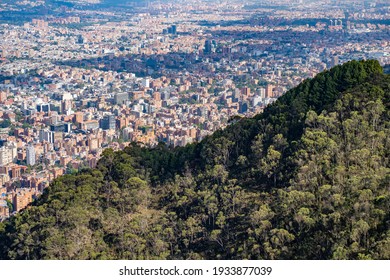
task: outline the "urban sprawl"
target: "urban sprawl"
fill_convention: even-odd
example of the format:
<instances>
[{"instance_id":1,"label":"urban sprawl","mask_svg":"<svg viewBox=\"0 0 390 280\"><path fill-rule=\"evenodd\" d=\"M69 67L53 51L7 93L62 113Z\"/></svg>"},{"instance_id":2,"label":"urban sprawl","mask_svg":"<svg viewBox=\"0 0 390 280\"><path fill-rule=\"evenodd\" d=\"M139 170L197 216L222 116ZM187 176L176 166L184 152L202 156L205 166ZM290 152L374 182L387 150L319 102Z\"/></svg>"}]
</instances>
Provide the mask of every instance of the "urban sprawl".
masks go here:
<instances>
[{"instance_id":1,"label":"urban sprawl","mask_svg":"<svg viewBox=\"0 0 390 280\"><path fill-rule=\"evenodd\" d=\"M28 206L56 177L83 169L95 167L104 149L120 150L133 142L152 147L162 143L174 147L196 142L240 117L253 117L292 87L324 70L353 59L376 59L383 65L390 64L390 4L386 1L202 1L146 1L110 7L99 1L69 1L71 5L55 4L49 12L45 6L47 1L1 1L0 6L0 145L0 221Z\"/></svg>"}]
</instances>

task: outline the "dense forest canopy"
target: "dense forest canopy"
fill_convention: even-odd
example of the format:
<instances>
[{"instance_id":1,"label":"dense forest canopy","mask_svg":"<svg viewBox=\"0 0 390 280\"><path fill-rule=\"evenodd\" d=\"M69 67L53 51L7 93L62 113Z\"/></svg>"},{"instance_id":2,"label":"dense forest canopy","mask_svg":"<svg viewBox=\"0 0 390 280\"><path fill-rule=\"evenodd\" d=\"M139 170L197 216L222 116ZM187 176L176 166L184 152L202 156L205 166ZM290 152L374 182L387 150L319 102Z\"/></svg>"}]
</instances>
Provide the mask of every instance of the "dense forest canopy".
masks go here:
<instances>
[{"instance_id":1,"label":"dense forest canopy","mask_svg":"<svg viewBox=\"0 0 390 280\"><path fill-rule=\"evenodd\" d=\"M254 118L244 118L197 143L174 149L161 145L151 149L133 144L122 151L106 150L96 169L82 171L75 175L66 175L56 179L40 198L29 208L0 224L0 259L390 259L390 209L389 136L390 76L384 73L377 60L352 61L324 72L292 89Z\"/></svg>"}]
</instances>

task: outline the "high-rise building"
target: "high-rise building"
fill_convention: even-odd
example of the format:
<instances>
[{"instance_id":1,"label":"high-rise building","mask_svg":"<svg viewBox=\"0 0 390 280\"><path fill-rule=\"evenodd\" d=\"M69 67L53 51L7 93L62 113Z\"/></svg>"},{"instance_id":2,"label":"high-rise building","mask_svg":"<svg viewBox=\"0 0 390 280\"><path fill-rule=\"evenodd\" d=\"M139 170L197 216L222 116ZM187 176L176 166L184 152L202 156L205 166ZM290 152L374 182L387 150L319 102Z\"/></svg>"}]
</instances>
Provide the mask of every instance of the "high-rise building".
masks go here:
<instances>
[{"instance_id":1,"label":"high-rise building","mask_svg":"<svg viewBox=\"0 0 390 280\"><path fill-rule=\"evenodd\" d=\"M0 166L2 166L12 162L17 158L17 147L16 143L12 142L6 142L2 144L4 145L0 148Z\"/></svg>"},{"instance_id":2,"label":"high-rise building","mask_svg":"<svg viewBox=\"0 0 390 280\"><path fill-rule=\"evenodd\" d=\"M335 55L335 56L332 57L331 62L331 67L333 67L339 64L339 57Z\"/></svg>"},{"instance_id":3,"label":"high-rise building","mask_svg":"<svg viewBox=\"0 0 390 280\"><path fill-rule=\"evenodd\" d=\"M7 92L3 91L0 91L0 103L6 101L7 99Z\"/></svg>"},{"instance_id":4,"label":"high-rise building","mask_svg":"<svg viewBox=\"0 0 390 280\"><path fill-rule=\"evenodd\" d=\"M204 53L208 53L207 54L212 52L213 44L212 46L212 41L210 40L206 40L205 42L204 49Z\"/></svg>"},{"instance_id":5,"label":"high-rise building","mask_svg":"<svg viewBox=\"0 0 390 280\"><path fill-rule=\"evenodd\" d=\"M32 24L38 28L43 29L48 27L48 22L43 21L45 20L36 19L32 19Z\"/></svg>"},{"instance_id":6,"label":"high-rise building","mask_svg":"<svg viewBox=\"0 0 390 280\"><path fill-rule=\"evenodd\" d=\"M25 208L29 204L33 201L33 190L31 189L18 189L13 198L13 202L14 208L15 211L19 211Z\"/></svg>"},{"instance_id":7,"label":"high-rise building","mask_svg":"<svg viewBox=\"0 0 390 280\"><path fill-rule=\"evenodd\" d=\"M239 104L239 113L246 113L248 111L249 107L248 101L240 101Z\"/></svg>"},{"instance_id":8,"label":"high-rise building","mask_svg":"<svg viewBox=\"0 0 390 280\"><path fill-rule=\"evenodd\" d=\"M50 125L50 130L54 132L61 132L70 133L71 131L71 124L69 123L64 123L60 122L62 123L58 123Z\"/></svg>"},{"instance_id":9,"label":"high-rise building","mask_svg":"<svg viewBox=\"0 0 390 280\"><path fill-rule=\"evenodd\" d=\"M168 91L164 91L166 92L162 92L161 95L162 100L166 100L170 99L171 93Z\"/></svg>"},{"instance_id":10,"label":"high-rise building","mask_svg":"<svg viewBox=\"0 0 390 280\"><path fill-rule=\"evenodd\" d=\"M161 99L161 94L158 92L154 92L153 95L153 99L156 101L160 101Z\"/></svg>"},{"instance_id":11,"label":"high-rise building","mask_svg":"<svg viewBox=\"0 0 390 280\"><path fill-rule=\"evenodd\" d=\"M26 161L27 165L34 166L36 162L36 158L35 149L33 145L28 145L28 146L26 150Z\"/></svg>"},{"instance_id":12,"label":"high-rise building","mask_svg":"<svg viewBox=\"0 0 390 280\"><path fill-rule=\"evenodd\" d=\"M257 95L253 97L252 102L252 106L254 107L259 105L260 103L261 105L262 99L260 96Z\"/></svg>"},{"instance_id":13,"label":"high-rise building","mask_svg":"<svg viewBox=\"0 0 390 280\"><path fill-rule=\"evenodd\" d=\"M249 97L251 90L250 92L250 88L246 87L245 87L241 89L241 93L242 95L247 97L248 95Z\"/></svg>"},{"instance_id":14,"label":"high-rise building","mask_svg":"<svg viewBox=\"0 0 390 280\"><path fill-rule=\"evenodd\" d=\"M142 82L142 86L145 88L149 88L150 86L150 80L148 79L143 79Z\"/></svg>"},{"instance_id":15,"label":"high-rise building","mask_svg":"<svg viewBox=\"0 0 390 280\"><path fill-rule=\"evenodd\" d=\"M8 149L5 147L1 147L0 150L0 166L6 165L7 164L11 162L12 162L11 156Z\"/></svg>"},{"instance_id":16,"label":"high-rise building","mask_svg":"<svg viewBox=\"0 0 390 280\"><path fill-rule=\"evenodd\" d=\"M173 25L169 27L168 28L166 31L169 35L170 34L176 35L177 33L177 26L175 25Z\"/></svg>"},{"instance_id":17,"label":"high-rise building","mask_svg":"<svg viewBox=\"0 0 390 280\"><path fill-rule=\"evenodd\" d=\"M115 117L114 115L105 115L100 121L100 128L104 130L108 130L113 129L115 130L116 126L116 122Z\"/></svg>"},{"instance_id":18,"label":"high-rise building","mask_svg":"<svg viewBox=\"0 0 390 280\"><path fill-rule=\"evenodd\" d=\"M176 25L173 25L171 26L172 34L176 35L174 34L177 34L177 26Z\"/></svg>"},{"instance_id":19,"label":"high-rise building","mask_svg":"<svg viewBox=\"0 0 390 280\"><path fill-rule=\"evenodd\" d=\"M84 122L80 124L80 128L83 130L91 130L98 129L99 127L99 122L95 120L87 120L89 121L84 121Z\"/></svg>"},{"instance_id":20,"label":"high-rise building","mask_svg":"<svg viewBox=\"0 0 390 280\"><path fill-rule=\"evenodd\" d=\"M79 35L77 41L78 44L84 44L84 39L82 35Z\"/></svg>"},{"instance_id":21,"label":"high-rise building","mask_svg":"<svg viewBox=\"0 0 390 280\"><path fill-rule=\"evenodd\" d=\"M47 130L40 130L39 134L39 138L40 142L43 142L54 143L54 132L50 131L46 129Z\"/></svg>"},{"instance_id":22,"label":"high-rise building","mask_svg":"<svg viewBox=\"0 0 390 280\"><path fill-rule=\"evenodd\" d=\"M268 84L266 88L265 97L268 98L272 98L274 97L273 90L274 89L273 85L269 84Z\"/></svg>"},{"instance_id":23,"label":"high-rise building","mask_svg":"<svg viewBox=\"0 0 390 280\"><path fill-rule=\"evenodd\" d=\"M62 114L64 114L68 111L72 109L73 105L73 101L71 100L65 100L61 101L61 110Z\"/></svg>"},{"instance_id":24,"label":"high-rise building","mask_svg":"<svg viewBox=\"0 0 390 280\"><path fill-rule=\"evenodd\" d=\"M265 88L260 88L259 90L259 94L262 99L264 99L266 95L266 91Z\"/></svg>"},{"instance_id":25,"label":"high-rise building","mask_svg":"<svg viewBox=\"0 0 390 280\"><path fill-rule=\"evenodd\" d=\"M118 93L114 95L114 103L120 105L125 104L129 99L129 94L127 93Z\"/></svg>"},{"instance_id":26,"label":"high-rise building","mask_svg":"<svg viewBox=\"0 0 390 280\"><path fill-rule=\"evenodd\" d=\"M83 113L81 112L76 112L74 116L74 123L82 123L83 121Z\"/></svg>"},{"instance_id":27,"label":"high-rise building","mask_svg":"<svg viewBox=\"0 0 390 280\"><path fill-rule=\"evenodd\" d=\"M37 104L36 108L38 112L49 112L50 110L50 104L48 103L40 103L42 104Z\"/></svg>"}]
</instances>

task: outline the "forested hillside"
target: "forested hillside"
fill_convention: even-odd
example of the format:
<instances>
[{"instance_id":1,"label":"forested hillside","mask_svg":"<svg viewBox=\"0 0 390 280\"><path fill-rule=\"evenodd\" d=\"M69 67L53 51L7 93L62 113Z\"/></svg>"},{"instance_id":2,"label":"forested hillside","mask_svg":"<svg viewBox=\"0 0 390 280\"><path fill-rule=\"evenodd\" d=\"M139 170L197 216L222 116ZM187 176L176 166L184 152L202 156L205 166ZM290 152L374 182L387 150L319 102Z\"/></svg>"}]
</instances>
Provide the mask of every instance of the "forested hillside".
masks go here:
<instances>
[{"instance_id":1,"label":"forested hillside","mask_svg":"<svg viewBox=\"0 0 390 280\"><path fill-rule=\"evenodd\" d=\"M238 120L224 130L218 131L201 142L180 148L170 149L163 145L150 149L134 144L120 152L106 150L96 169L83 171L76 175L67 175L55 180L40 199L29 208L0 225L0 259L390 259L390 171L389 167L390 139L390 76L385 74L377 61L353 61L324 72L292 89L254 118Z\"/></svg>"}]
</instances>

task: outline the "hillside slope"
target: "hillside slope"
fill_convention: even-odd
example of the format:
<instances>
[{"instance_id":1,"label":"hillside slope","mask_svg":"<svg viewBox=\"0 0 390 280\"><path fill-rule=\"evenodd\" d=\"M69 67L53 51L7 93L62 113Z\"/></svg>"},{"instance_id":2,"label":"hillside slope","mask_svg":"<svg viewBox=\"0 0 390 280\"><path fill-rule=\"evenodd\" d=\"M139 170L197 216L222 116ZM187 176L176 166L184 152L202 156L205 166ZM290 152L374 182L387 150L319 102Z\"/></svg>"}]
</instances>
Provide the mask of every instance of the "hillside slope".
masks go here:
<instances>
[{"instance_id":1,"label":"hillside slope","mask_svg":"<svg viewBox=\"0 0 390 280\"><path fill-rule=\"evenodd\" d=\"M0 259L390 259L390 183L389 154L390 76L385 74L377 61L353 61L322 73L291 90L255 118L241 120L222 131L218 131L199 143L171 150L162 145L152 149L142 148L134 144L119 153L106 150L96 170L86 170L76 175L66 175L56 180L33 206L0 225Z\"/></svg>"}]
</instances>

